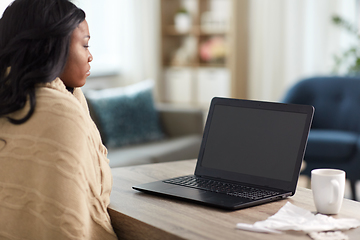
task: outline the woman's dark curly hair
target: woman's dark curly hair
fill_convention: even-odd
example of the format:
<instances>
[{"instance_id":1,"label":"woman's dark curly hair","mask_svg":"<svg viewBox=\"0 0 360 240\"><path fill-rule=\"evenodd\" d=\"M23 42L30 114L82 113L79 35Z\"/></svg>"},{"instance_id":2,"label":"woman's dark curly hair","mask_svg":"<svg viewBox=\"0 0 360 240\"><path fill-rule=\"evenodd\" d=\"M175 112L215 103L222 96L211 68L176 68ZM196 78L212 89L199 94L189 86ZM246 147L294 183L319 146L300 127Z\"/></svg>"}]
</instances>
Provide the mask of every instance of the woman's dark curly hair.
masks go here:
<instances>
[{"instance_id":1,"label":"woman's dark curly hair","mask_svg":"<svg viewBox=\"0 0 360 240\"><path fill-rule=\"evenodd\" d=\"M27 121L33 115L36 105L35 88L37 84L51 82L62 73L66 63L68 55L71 35L73 31L81 22L85 20L85 13L68 0L15 0L12 4L8 6L0 20L0 117L7 117L12 124L21 124ZM24 118L20 119L15 119L11 118L7 115L23 108L29 99L30 105L30 110Z\"/></svg>"}]
</instances>

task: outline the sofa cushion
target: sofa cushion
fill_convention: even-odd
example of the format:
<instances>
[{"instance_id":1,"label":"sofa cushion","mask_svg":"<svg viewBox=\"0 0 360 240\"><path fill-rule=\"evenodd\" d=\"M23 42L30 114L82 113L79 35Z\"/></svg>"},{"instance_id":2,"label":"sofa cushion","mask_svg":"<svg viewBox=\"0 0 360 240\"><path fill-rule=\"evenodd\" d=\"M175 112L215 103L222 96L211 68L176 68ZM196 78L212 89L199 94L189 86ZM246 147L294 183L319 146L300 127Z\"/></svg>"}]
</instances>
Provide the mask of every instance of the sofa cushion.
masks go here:
<instances>
[{"instance_id":1,"label":"sofa cushion","mask_svg":"<svg viewBox=\"0 0 360 240\"><path fill-rule=\"evenodd\" d=\"M309 134L308 143L305 156L305 161L309 160L314 161L321 162L321 161L329 163L330 162L335 162L339 161L344 162L348 160L352 157L356 150L356 145L358 140L359 134L349 132L332 130L326 130L312 129Z\"/></svg>"},{"instance_id":2,"label":"sofa cushion","mask_svg":"<svg viewBox=\"0 0 360 240\"><path fill-rule=\"evenodd\" d=\"M197 157L199 152L202 136L197 134L193 135L189 135L175 138L169 138L144 144L135 145L118 148L109 148L108 151L109 164L111 168L118 167L154 163L180 160L193 159Z\"/></svg>"},{"instance_id":3,"label":"sofa cushion","mask_svg":"<svg viewBox=\"0 0 360 240\"><path fill-rule=\"evenodd\" d=\"M160 126L158 114L155 108L153 98L153 81L147 80L128 86L87 92L86 97L97 119L104 143L108 147L118 147L133 144L162 139L164 136Z\"/></svg>"},{"instance_id":4,"label":"sofa cushion","mask_svg":"<svg viewBox=\"0 0 360 240\"><path fill-rule=\"evenodd\" d=\"M360 76L320 76L318 77L313 77L297 82L287 93L282 102L289 103L311 105L315 107L314 118L312 124L312 129L329 129L347 131L360 133L360 110L360 97L359 93L360 83Z\"/></svg>"}]
</instances>

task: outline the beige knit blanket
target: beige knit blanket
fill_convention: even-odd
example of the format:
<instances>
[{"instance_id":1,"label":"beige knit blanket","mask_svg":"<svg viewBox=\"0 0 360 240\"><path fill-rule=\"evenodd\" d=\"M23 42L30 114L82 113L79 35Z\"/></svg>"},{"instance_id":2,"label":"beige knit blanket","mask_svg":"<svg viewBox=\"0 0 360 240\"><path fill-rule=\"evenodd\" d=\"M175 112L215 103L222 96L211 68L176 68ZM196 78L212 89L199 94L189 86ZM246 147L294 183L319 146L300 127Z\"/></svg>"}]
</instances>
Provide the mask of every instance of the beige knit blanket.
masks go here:
<instances>
[{"instance_id":1,"label":"beige knit blanket","mask_svg":"<svg viewBox=\"0 0 360 240\"><path fill-rule=\"evenodd\" d=\"M98 130L90 117L85 98L80 89L75 89L74 94L69 93L60 79L56 79L52 82L38 87L36 93L37 103L34 115L25 123L20 125L13 125L4 118L0 118L0 239L32 240L45 239L116 239L107 211L112 183L112 178L106 155L108 150L103 146ZM15 119L27 114L28 105L23 110L12 114Z\"/></svg>"}]
</instances>

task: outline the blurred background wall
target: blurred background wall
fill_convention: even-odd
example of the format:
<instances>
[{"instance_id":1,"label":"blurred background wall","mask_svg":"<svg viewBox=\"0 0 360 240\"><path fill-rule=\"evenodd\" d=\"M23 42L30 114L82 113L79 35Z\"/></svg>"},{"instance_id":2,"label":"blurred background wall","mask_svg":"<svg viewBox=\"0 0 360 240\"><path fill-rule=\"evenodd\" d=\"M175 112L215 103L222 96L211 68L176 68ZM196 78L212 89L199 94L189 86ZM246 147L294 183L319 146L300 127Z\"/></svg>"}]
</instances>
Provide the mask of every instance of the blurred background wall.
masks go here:
<instances>
[{"instance_id":1,"label":"blurred background wall","mask_svg":"<svg viewBox=\"0 0 360 240\"><path fill-rule=\"evenodd\" d=\"M179 0L74 0L72 1L85 10L91 33L90 49L95 58L92 64L92 73L84 90L127 85L150 78L156 80L155 94L157 101L199 106L207 105L212 96L223 96L252 99L278 101L289 87L301 78L309 76L334 74L335 55L341 55L347 48L358 45L358 39L333 23L332 17L337 14L357 27L359 20L359 0ZM182 32L165 30L176 26L175 17L182 9L189 14L192 26ZM201 50L207 46L210 52L215 48L225 48L222 62L207 62L201 58ZM220 31L205 29L217 20L222 21L224 29ZM0 0L0 13L12 1ZM198 59L179 63L179 60L192 56ZM347 74L346 66L335 74ZM213 43L213 49L209 47Z\"/></svg>"}]
</instances>

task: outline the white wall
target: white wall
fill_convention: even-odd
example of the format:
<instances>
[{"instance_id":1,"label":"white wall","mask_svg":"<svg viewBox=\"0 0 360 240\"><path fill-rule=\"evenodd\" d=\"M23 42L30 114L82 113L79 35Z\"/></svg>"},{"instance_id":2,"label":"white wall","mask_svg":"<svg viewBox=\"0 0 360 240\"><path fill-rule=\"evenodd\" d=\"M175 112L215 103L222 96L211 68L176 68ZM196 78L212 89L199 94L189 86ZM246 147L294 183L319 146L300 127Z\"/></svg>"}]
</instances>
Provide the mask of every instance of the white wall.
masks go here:
<instances>
[{"instance_id":1,"label":"white wall","mask_svg":"<svg viewBox=\"0 0 360 240\"><path fill-rule=\"evenodd\" d=\"M356 0L251 0L250 18L250 75L248 80L249 84L249 98L253 99L279 101L286 90L296 81L304 77L318 75L326 75L330 74L334 64L333 55L345 49L351 42L351 38L344 31L333 25L331 18L333 14L338 14L350 21L357 23L357 9Z\"/></svg>"},{"instance_id":2,"label":"white wall","mask_svg":"<svg viewBox=\"0 0 360 240\"><path fill-rule=\"evenodd\" d=\"M92 76L88 80L89 86L92 84L99 86L95 81L114 81L111 83L106 83L104 87L111 85L125 85L151 78L157 81L159 78L159 59L160 55L159 40L160 35L159 30L160 25L159 0L76 0L72 1L86 12L90 30L91 37L90 44L90 50L95 58L91 64L92 68ZM117 74L117 78L113 76L105 78L102 75ZM91 79L98 76L98 79Z\"/></svg>"},{"instance_id":3,"label":"white wall","mask_svg":"<svg viewBox=\"0 0 360 240\"><path fill-rule=\"evenodd\" d=\"M0 3L0 16L1 18L4 11L9 4L13 2L13 0L1 0Z\"/></svg>"},{"instance_id":4,"label":"white wall","mask_svg":"<svg viewBox=\"0 0 360 240\"><path fill-rule=\"evenodd\" d=\"M89 42L90 50L94 58L93 62L91 64L91 76L115 75L120 73L122 71L121 66L122 62L121 53L121 24L122 20L121 17L122 1L106 0L73 0L72 2L85 11L91 37Z\"/></svg>"}]
</instances>

